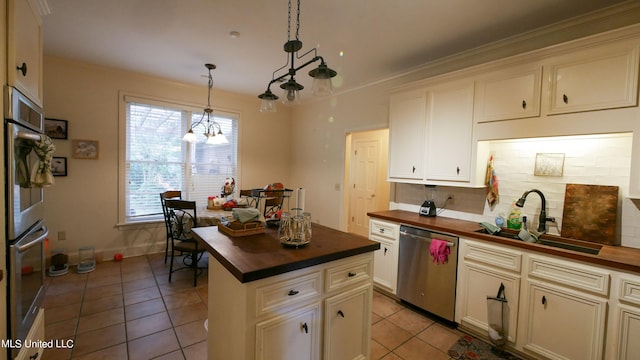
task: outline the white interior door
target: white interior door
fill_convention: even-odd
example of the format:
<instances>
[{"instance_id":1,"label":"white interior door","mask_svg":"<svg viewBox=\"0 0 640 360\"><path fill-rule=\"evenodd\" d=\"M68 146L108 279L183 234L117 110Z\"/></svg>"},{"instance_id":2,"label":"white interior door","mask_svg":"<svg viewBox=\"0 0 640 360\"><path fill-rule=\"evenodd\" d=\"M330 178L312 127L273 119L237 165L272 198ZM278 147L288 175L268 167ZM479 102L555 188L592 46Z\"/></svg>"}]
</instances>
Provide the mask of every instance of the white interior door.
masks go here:
<instances>
[{"instance_id":1,"label":"white interior door","mask_svg":"<svg viewBox=\"0 0 640 360\"><path fill-rule=\"evenodd\" d=\"M348 188L349 194L349 211L348 232L367 237L369 221L367 212L384 210L388 209L389 197L389 185L386 181L386 177L388 150L388 129L357 133L353 133L351 137L351 147L349 177Z\"/></svg>"}]
</instances>

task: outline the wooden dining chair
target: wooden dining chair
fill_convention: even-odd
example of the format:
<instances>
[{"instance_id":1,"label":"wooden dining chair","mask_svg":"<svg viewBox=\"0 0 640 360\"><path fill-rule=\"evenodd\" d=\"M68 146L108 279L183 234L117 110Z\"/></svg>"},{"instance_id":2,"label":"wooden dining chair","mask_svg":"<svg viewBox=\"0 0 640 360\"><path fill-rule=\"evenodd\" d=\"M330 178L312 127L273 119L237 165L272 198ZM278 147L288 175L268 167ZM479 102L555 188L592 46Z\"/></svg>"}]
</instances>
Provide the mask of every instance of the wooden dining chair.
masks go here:
<instances>
[{"instance_id":1,"label":"wooden dining chair","mask_svg":"<svg viewBox=\"0 0 640 360\"><path fill-rule=\"evenodd\" d=\"M160 193L160 197L163 213L165 224L166 234L165 255L164 262L166 265L168 255L169 245L171 237L170 230L171 232L171 226L165 204L165 200L170 199L182 199L181 192L180 190L171 190Z\"/></svg>"},{"instance_id":2,"label":"wooden dining chair","mask_svg":"<svg viewBox=\"0 0 640 360\"><path fill-rule=\"evenodd\" d=\"M167 199L165 205L169 216L171 229L170 234L171 241L170 262L169 282L171 282L173 272L183 269L193 269L194 273L194 288L197 284L197 278L199 270L198 265L198 261L201 255L205 251L204 247L199 247L197 241L193 238L192 229L197 226L197 217L196 202L183 200ZM173 269L176 256L176 252L180 252L186 254L183 258L184 267Z\"/></svg>"},{"instance_id":3,"label":"wooden dining chair","mask_svg":"<svg viewBox=\"0 0 640 360\"><path fill-rule=\"evenodd\" d=\"M252 190L240 190L240 194L239 192L241 198L246 198L247 203L247 207L253 207L257 208L258 207L259 199L259 192L256 196L256 193Z\"/></svg>"}]
</instances>

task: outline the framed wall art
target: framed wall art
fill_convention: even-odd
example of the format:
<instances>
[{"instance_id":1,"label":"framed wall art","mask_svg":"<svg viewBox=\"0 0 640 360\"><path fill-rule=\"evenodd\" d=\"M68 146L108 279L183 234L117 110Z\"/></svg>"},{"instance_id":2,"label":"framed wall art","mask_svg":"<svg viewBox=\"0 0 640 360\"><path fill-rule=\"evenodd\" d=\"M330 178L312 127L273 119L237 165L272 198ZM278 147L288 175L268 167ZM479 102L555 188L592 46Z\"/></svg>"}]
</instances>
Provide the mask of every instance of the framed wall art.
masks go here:
<instances>
[{"instance_id":1,"label":"framed wall art","mask_svg":"<svg viewBox=\"0 0 640 360\"><path fill-rule=\"evenodd\" d=\"M565 153L537 153L535 162L534 173L535 176L556 176L558 177L563 176L563 170L565 157Z\"/></svg>"},{"instance_id":2,"label":"framed wall art","mask_svg":"<svg viewBox=\"0 0 640 360\"><path fill-rule=\"evenodd\" d=\"M51 163L51 168L53 176L67 176L67 158L65 157L53 157Z\"/></svg>"},{"instance_id":3,"label":"framed wall art","mask_svg":"<svg viewBox=\"0 0 640 360\"><path fill-rule=\"evenodd\" d=\"M86 159L97 160L99 157L99 141L95 140L73 140L72 146L73 152L73 158L80 159Z\"/></svg>"},{"instance_id":4,"label":"framed wall art","mask_svg":"<svg viewBox=\"0 0 640 360\"><path fill-rule=\"evenodd\" d=\"M44 123L45 134L53 139L68 139L68 121L59 119L55 119L45 118Z\"/></svg>"}]
</instances>

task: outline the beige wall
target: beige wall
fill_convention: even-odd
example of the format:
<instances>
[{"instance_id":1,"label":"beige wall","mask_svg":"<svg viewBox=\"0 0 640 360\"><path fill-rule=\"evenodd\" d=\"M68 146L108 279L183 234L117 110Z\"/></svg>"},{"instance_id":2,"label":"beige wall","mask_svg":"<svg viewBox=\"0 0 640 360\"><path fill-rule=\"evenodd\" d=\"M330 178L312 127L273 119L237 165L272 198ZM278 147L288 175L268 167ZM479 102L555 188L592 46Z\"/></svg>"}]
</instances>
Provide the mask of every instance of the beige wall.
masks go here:
<instances>
[{"instance_id":1,"label":"beige wall","mask_svg":"<svg viewBox=\"0 0 640 360\"><path fill-rule=\"evenodd\" d=\"M117 251L129 256L164 249L164 231L160 223L142 226L118 226L118 153L124 146L118 139L119 92L157 97L202 106L206 106L207 84L197 85L184 84L127 72L75 62L59 58L45 57L44 68L45 116L68 120L68 140L54 140L57 147L55 155L68 157L68 177L56 177L56 185L45 190L46 202L46 217L50 232L49 249L65 248L73 259L80 246L94 245L98 253L103 250L105 259L110 259ZM253 96L233 94L214 88L212 102L214 108L240 113L239 153L240 175L238 188L262 187L270 182L279 181L289 185L290 181L288 158L290 153L288 138L291 132L289 109L281 108L274 114L263 114L258 112L259 100ZM72 158L71 139L89 139L101 142L99 160L81 160ZM65 231L67 240L58 240L59 231Z\"/></svg>"}]
</instances>

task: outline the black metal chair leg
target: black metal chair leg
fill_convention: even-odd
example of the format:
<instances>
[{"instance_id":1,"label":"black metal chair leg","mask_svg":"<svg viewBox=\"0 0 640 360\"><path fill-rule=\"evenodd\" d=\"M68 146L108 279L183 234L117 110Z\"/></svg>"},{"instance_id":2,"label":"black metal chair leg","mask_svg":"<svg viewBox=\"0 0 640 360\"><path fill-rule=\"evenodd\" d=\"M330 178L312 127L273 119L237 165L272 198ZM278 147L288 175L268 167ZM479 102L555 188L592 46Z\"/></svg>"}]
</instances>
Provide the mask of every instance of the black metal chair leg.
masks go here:
<instances>
[{"instance_id":1,"label":"black metal chair leg","mask_svg":"<svg viewBox=\"0 0 640 360\"><path fill-rule=\"evenodd\" d=\"M173 270L174 256L174 252L172 248L172 251L170 261L170 268L169 279L169 283L171 282Z\"/></svg>"},{"instance_id":2,"label":"black metal chair leg","mask_svg":"<svg viewBox=\"0 0 640 360\"><path fill-rule=\"evenodd\" d=\"M197 285L197 279L198 265L197 256L197 252L192 254L193 258L193 260L194 280L193 286L196 287Z\"/></svg>"}]
</instances>

